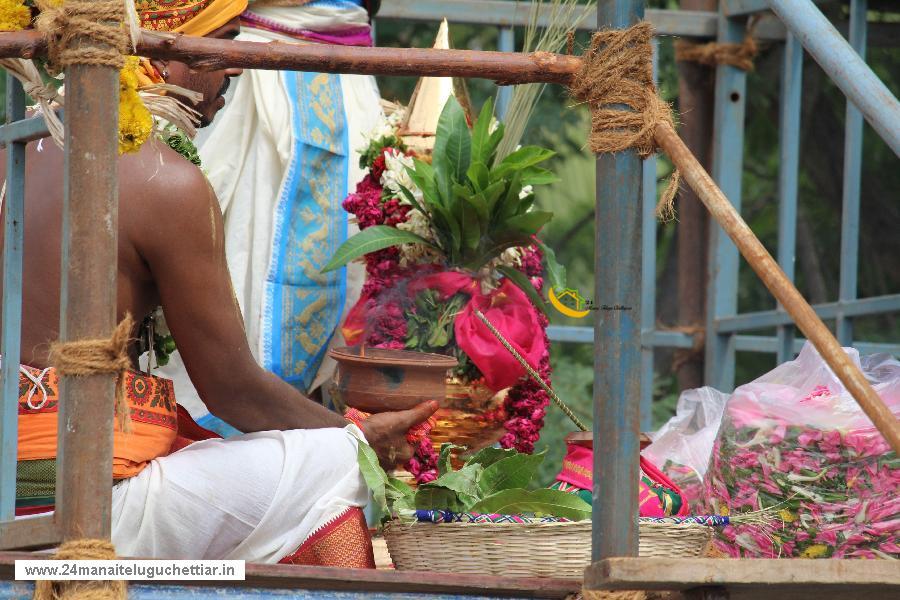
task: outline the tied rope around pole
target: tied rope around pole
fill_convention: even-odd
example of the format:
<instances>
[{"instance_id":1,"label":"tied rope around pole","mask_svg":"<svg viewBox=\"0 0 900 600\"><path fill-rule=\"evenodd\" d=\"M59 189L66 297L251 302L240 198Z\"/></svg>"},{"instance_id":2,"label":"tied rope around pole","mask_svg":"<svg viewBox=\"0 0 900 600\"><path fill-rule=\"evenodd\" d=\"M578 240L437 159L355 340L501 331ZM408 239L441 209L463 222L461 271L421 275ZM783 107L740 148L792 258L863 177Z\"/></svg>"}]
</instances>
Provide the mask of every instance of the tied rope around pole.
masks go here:
<instances>
[{"instance_id":1,"label":"tied rope around pole","mask_svg":"<svg viewBox=\"0 0 900 600\"><path fill-rule=\"evenodd\" d=\"M127 53L130 38L128 29L122 24L126 22L126 9L124 0L44 0L38 0L38 6L41 11L36 20L36 28L46 36L48 44L48 72L55 74L61 72L69 65L99 65L121 69L124 64L123 55Z\"/></svg>"},{"instance_id":2,"label":"tied rope around pole","mask_svg":"<svg viewBox=\"0 0 900 600\"><path fill-rule=\"evenodd\" d=\"M50 349L50 364L57 369L61 376L85 376L103 374L117 374L116 387L115 411L120 429L125 433L131 433L131 418L130 411L124 391L124 373L132 366L128 351L128 344L134 323L130 314L126 314L125 318L117 325L109 339L78 340L67 342L53 342Z\"/></svg>"},{"instance_id":3,"label":"tied rope around pole","mask_svg":"<svg viewBox=\"0 0 900 600\"><path fill-rule=\"evenodd\" d=\"M592 129L587 143L594 153L613 153L633 148L643 159L659 150L654 134L657 126L664 123L674 127L672 108L659 97L653 78L652 63L652 45L653 29L648 22L640 22L626 29L604 30L594 34L589 48L582 57L582 67L573 79L570 89L575 98L590 105L592 116ZM657 216L665 222L674 218L674 199L678 189L681 174L675 169L657 205Z\"/></svg>"},{"instance_id":4,"label":"tied rope around pole","mask_svg":"<svg viewBox=\"0 0 900 600\"><path fill-rule=\"evenodd\" d=\"M754 60L759 51L759 47L753 36L758 21L755 17L750 19L744 39L741 43L728 43L710 42L703 44L698 44L683 40L677 40L674 45L675 49L675 58L677 62L695 62L710 67L714 67L720 64L729 65L745 71L750 71L754 69Z\"/></svg>"},{"instance_id":5,"label":"tied rope around pole","mask_svg":"<svg viewBox=\"0 0 900 600\"><path fill-rule=\"evenodd\" d=\"M75 580L63 581L39 580L35 582L33 600L127 600L126 581L116 580L92 581ZM52 558L54 560L113 560L117 558L113 544L107 540L95 539L83 539L63 543Z\"/></svg>"}]
</instances>

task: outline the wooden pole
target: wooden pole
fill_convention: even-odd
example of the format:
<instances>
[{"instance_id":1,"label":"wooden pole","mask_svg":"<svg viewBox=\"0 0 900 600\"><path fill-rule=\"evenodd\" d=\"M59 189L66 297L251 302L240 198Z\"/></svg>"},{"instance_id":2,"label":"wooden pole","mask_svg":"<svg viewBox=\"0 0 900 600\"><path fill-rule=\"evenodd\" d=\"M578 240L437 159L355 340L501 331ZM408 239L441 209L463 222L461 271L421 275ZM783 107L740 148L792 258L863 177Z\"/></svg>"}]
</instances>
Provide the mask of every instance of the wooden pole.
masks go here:
<instances>
[{"instance_id":1,"label":"wooden pole","mask_svg":"<svg viewBox=\"0 0 900 600\"><path fill-rule=\"evenodd\" d=\"M765 285L781 304L856 400L860 406L896 452L900 453L900 423L870 385L861 371L849 358L835 338L728 200L672 127L662 123L656 128L655 136L658 143L681 172L682 176L706 206L712 216L726 232Z\"/></svg>"},{"instance_id":2,"label":"wooden pole","mask_svg":"<svg viewBox=\"0 0 900 600\"><path fill-rule=\"evenodd\" d=\"M138 54L153 58L179 61L199 70L214 70L229 67L373 75L465 77L490 79L502 84L538 82L566 84L582 63L578 57L541 52L527 54L486 51L403 48L334 46L321 44L305 45L277 42L264 43L207 38L143 31L137 50ZM32 31L0 33L0 58L40 56L45 52L45 45L39 33Z\"/></svg>"},{"instance_id":3,"label":"wooden pole","mask_svg":"<svg viewBox=\"0 0 900 600\"><path fill-rule=\"evenodd\" d=\"M117 115L119 77L117 69L104 66L74 65L66 69L66 125L60 335L62 342L84 339L109 338L116 322L117 298L118 194L117 177L118 151ZM111 502L114 405L114 375L62 377L57 482L56 513L64 540L88 538L109 539L111 527Z\"/></svg>"}]
</instances>

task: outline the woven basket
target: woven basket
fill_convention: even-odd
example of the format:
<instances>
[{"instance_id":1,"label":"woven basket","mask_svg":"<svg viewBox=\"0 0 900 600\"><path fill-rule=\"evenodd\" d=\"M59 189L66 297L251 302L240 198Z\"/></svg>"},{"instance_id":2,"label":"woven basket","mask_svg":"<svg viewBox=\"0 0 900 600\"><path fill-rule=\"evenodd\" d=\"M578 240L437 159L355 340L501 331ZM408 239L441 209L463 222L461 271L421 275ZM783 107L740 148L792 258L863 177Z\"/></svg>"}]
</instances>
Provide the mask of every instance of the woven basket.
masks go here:
<instances>
[{"instance_id":1,"label":"woven basket","mask_svg":"<svg viewBox=\"0 0 900 600\"><path fill-rule=\"evenodd\" d=\"M396 521L385 526L384 536L396 569L526 577L582 578L584 570L591 562L591 522L535 523L424 523L402 524ZM701 556L711 540L713 529L705 525L640 522L639 527L639 556L644 557L666 557L681 558Z\"/></svg>"}]
</instances>

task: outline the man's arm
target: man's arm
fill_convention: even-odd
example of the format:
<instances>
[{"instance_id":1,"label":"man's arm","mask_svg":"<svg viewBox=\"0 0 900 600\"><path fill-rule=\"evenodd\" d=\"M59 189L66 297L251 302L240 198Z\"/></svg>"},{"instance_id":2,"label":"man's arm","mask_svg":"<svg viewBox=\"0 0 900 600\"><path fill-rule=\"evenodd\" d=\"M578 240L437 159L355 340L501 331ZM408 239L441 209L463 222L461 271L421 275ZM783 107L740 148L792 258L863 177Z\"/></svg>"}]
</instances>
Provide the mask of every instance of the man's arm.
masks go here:
<instances>
[{"instance_id":1,"label":"man's arm","mask_svg":"<svg viewBox=\"0 0 900 600\"><path fill-rule=\"evenodd\" d=\"M142 211L147 207L141 230L134 232L138 251L149 266L170 328L189 375L201 398L213 413L244 432L275 429L341 427L347 424L342 417L305 397L281 379L259 367L249 349L238 304L233 291L225 257L223 225L218 203L210 186L200 171L167 148L161 148L162 164L158 173L141 187Z\"/></svg>"},{"instance_id":2,"label":"man's arm","mask_svg":"<svg viewBox=\"0 0 900 600\"><path fill-rule=\"evenodd\" d=\"M167 321L192 381L211 412L244 432L280 429L304 429L346 426L346 420L307 398L281 379L260 367L250 352L239 307L233 290L225 256L223 226L218 201L201 171L168 148L156 148L147 148L134 158L134 173L151 173L125 182L125 191L141 201L127 203L128 208L139 212L136 230L130 233L142 258L146 261L159 294ZM373 415L360 425L365 436L387 468L411 459L412 451L406 440L406 433L411 427L428 419L438 408L437 402L426 402L412 409Z\"/></svg>"}]
</instances>

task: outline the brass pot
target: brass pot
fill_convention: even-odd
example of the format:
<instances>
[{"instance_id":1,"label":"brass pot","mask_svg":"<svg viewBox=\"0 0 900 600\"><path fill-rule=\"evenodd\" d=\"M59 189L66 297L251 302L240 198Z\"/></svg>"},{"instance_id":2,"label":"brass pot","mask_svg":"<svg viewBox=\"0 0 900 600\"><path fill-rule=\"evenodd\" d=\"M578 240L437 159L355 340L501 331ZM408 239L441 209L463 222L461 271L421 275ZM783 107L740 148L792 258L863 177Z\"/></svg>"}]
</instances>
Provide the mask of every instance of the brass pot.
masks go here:
<instances>
[{"instance_id":1,"label":"brass pot","mask_svg":"<svg viewBox=\"0 0 900 600\"><path fill-rule=\"evenodd\" d=\"M506 389L496 394L481 385L462 382L454 378L447 378L445 398L435 416L436 424L430 435L436 452L444 442L462 446L466 449L454 452L454 463L461 462L461 458L496 443L503 436L506 416L503 406L506 395Z\"/></svg>"}]
</instances>

